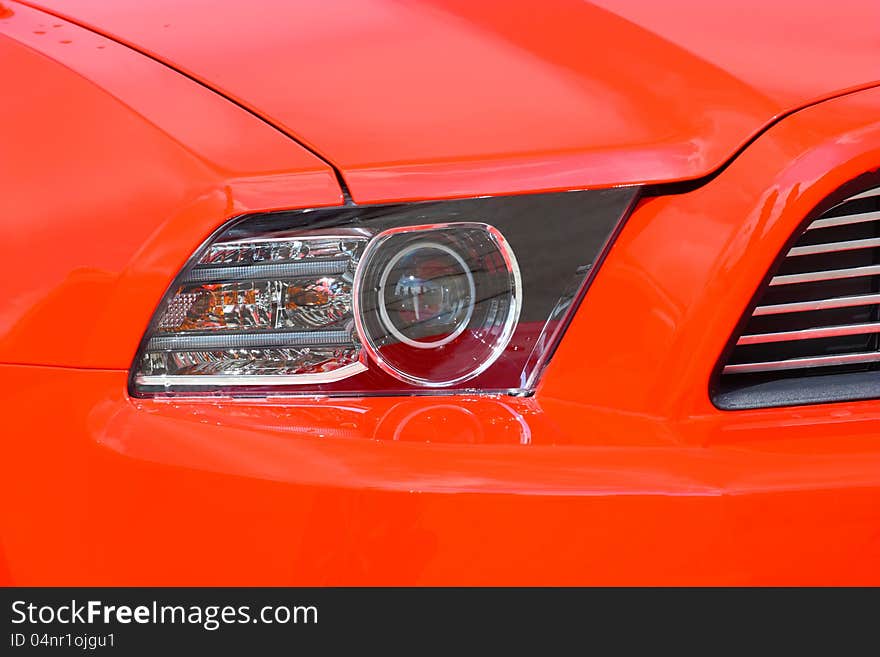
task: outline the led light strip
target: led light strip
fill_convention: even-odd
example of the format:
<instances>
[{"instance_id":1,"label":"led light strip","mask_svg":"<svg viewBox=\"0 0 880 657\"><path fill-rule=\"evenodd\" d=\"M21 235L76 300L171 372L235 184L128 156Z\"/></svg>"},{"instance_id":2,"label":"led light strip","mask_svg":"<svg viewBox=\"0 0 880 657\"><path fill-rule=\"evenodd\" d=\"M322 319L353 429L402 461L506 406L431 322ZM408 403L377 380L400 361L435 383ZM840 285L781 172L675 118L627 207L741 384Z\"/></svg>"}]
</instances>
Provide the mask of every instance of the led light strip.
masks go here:
<instances>
[{"instance_id":1,"label":"led light strip","mask_svg":"<svg viewBox=\"0 0 880 657\"><path fill-rule=\"evenodd\" d=\"M355 375L368 369L362 362L358 361L328 372L296 374L292 375L253 375L249 376L235 375L139 375L134 379L138 384L150 386L181 385L190 387L224 385L248 386L287 385L322 384L338 381Z\"/></svg>"},{"instance_id":2,"label":"led light strip","mask_svg":"<svg viewBox=\"0 0 880 657\"><path fill-rule=\"evenodd\" d=\"M195 351L221 349L276 347L326 346L338 345L343 346L356 344L351 333L347 331L284 331L252 333L201 335L162 335L150 338L146 350L151 353L162 351Z\"/></svg>"},{"instance_id":3,"label":"led light strip","mask_svg":"<svg viewBox=\"0 0 880 657\"><path fill-rule=\"evenodd\" d=\"M183 283L217 283L231 281L249 281L304 277L311 276L324 276L345 273L349 268L351 259L341 259L315 260L308 262L296 262L233 266L220 266L200 265L189 272L183 279Z\"/></svg>"}]
</instances>

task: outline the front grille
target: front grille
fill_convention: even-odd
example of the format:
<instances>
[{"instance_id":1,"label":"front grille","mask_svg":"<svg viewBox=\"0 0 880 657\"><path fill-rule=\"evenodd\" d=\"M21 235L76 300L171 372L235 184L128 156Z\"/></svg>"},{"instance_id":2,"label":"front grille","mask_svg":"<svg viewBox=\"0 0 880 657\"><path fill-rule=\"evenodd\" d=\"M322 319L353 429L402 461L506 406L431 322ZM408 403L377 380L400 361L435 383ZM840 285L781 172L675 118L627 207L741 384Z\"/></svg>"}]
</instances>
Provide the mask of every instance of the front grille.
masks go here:
<instances>
[{"instance_id":1,"label":"front grille","mask_svg":"<svg viewBox=\"0 0 880 657\"><path fill-rule=\"evenodd\" d=\"M716 406L729 409L787 405L880 397L880 322L880 186L850 197L804 227L760 294L721 371L713 396Z\"/></svg>"}]
</instances>

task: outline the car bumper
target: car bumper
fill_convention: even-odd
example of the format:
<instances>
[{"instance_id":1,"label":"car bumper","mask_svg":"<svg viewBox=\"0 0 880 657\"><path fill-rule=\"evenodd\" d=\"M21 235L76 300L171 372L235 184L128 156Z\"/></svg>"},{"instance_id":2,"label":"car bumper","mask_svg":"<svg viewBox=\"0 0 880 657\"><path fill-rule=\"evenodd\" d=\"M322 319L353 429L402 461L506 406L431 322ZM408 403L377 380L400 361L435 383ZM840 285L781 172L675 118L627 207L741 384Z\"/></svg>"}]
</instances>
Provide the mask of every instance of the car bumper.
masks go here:
<instances>
[{"instance_id":1,"label":"car bumper","mask_svg":"<svg viewBox=\"0 0 880 657\"><path fill-rule=\"evenodd\" d=\"M587 417L567 405L526 400L337 400L320 404L144 403L126 397L126 372L4 365L0 370L5 447L0 476L3 488L2 534L6 576L11 584L129 585L530 584L880 584L880 454L871 417L849 419L835 428L813 422L787 430L791 440L781 439L779 426L702 424L687 435L670 432L664 424L637 418ZM446 442L422 441L429 427L438 427Z\"/></svg>"}]
</instances>

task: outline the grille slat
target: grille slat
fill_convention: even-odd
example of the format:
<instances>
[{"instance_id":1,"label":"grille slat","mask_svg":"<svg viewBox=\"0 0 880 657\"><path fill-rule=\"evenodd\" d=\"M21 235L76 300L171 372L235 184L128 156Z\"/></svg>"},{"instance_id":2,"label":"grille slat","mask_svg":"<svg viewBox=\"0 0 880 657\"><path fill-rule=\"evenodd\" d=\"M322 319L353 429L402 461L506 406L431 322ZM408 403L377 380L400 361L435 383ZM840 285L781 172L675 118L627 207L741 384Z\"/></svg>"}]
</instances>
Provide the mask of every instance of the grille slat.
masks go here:
<instances>
[{"instance_id":1,"label":"grille slat","mask_svg":"<svg viewBox=\"0 0 880 657\"><path fill-rule=\"evenodd\" d=\"M776 304L756 307L752 316L760 316L791 313L813 311L826 309L843 308L880 304L880 294L871 294L842 297L835 297L810 301Z\"/></svg>"},{"instance_id":2,"label":"grille slat","mask_svg":"<svg viewBox=\"0 0 880 657\"><path fill-rule=\"evenodd\" d=\"M848 199L848 201L855 200L863 199L867 198L880 197L880 187L874 188L853 196Z\"/></svg>"},{"instance_id":3,"label":"grille slat","mask_svg":"<svg viewBox=\"0 0 880 657\"><path fill-rule=\"evenodd\" d=\"M835 377L861 377L859 381L866 380L865 373L877 371L876 393L867 396L880 396L880 187L873 187L838 204L803 228L778 265L766 286L759 294L755 308L745 322L722 369L715 400L721 407L740 408L773 405L786 405L816 398L816 387ZM852 391L845 385L836 385L833 389L848 391ZM864 390L860 392L848 398L865 398ZM777 390L783 391L774 403L773 396ZM754 403L749 401L748 394L754 394ZM799 397L798 390L802 388L805 392Z\"/></svg>"},{"instance_id":4,"label":"grille slat","mask_svg":"<svg viewBox=\"0 0 880 657\"><path fill-rule=\"evenodd\" d=\"M832 227L849 225L875 221L880 220L880 212L867 212L857 214L838 216L818 219L810 224L806 229L808 231ZM879 193L877 197L880 197Z\"/></svg>"},{"instance_id":5,"label":"grille slat","mask_svg":"<svg viewBox=\"0 0 880 657\"><path fill-rule=\"evenodd\" d=\"M853 240L841 242L822 243L818 244L794 247L787 253L789 257L820 254L877 247L880 246L880 238L869 238L871 239Z\"/></svg>"},{"instance_id":6,"label":"grille slat","mask_svg":"<svg viewBox=\"0 0 880 657\"><path fill-rule=\"evenodd\" d=\"M744 363L725 366L723 370L724 374L747 373L757 373L797 369L854 364L872 363L880 361L880 352L865 352L826 356L806 357L775 361L768 361L757 363Z\"/></svg>"},{"instance_id":7,"label":"grille slat","mask_svg":"<svg viewBox=\"0 0 880 657\"><path fill-rule=\"evenodd\" d=\"M737 345L762 344L792 340L804 340L821 338L834 337L880 332L880 323L871 323L867 324L856 324L840 326L833 326L769 333L746 335L741 336L737 341Z\"/></svg>"},{"instance_id":8,"label":"grille slat","mask_svg":"<svg viewBox=\"0 0 880 657\"><path fill-rule=\"evenodd\" d=\"M874 276L880 274L880 265L874 265L870 266L858 267L834 270L810 272L777 276L772 278L769 284L772 286L841 279L846 278L853 278L865 276Z\"/></svg>"}]
</instances>

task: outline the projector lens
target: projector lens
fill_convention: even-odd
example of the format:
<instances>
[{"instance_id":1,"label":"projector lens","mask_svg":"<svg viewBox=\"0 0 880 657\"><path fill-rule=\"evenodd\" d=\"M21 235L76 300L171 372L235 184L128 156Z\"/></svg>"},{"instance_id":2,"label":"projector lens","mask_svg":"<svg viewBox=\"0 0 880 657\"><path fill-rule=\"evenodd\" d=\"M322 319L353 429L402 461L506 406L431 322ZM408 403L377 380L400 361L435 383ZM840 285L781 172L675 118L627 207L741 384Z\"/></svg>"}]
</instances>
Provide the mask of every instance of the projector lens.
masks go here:
<instances>
[{"instance_id":1,"label":"projector lens","mask_svg":"<svg viewBox=\"0 0 880 657\"><path fill-rule=\"evenodd\" d=\"M379 310L382 321L392 336L412 347L429 349L447 344L464 331L473 313L475 289L474 277L464 259L453 249L437 242L418 242L407 247L391 258L379 281L384 295Z\"/></svg>"},{"instance_id":2,"label":"projector lens","mask_svg":"<svg viewBox=\"0 0 880 657\"><path fill-rule=\"evenodd\" d=\"M450 385L474 377L491 365L504 350L516 326L520 306L521 288L519 270L513 253L501 234L491 226L479 222L394 228L378 235L369 243L356 273L354 289L355 319L361 341L367 353L381 369L406 382L435 387Z\"/></svg>"}]
</instances>

